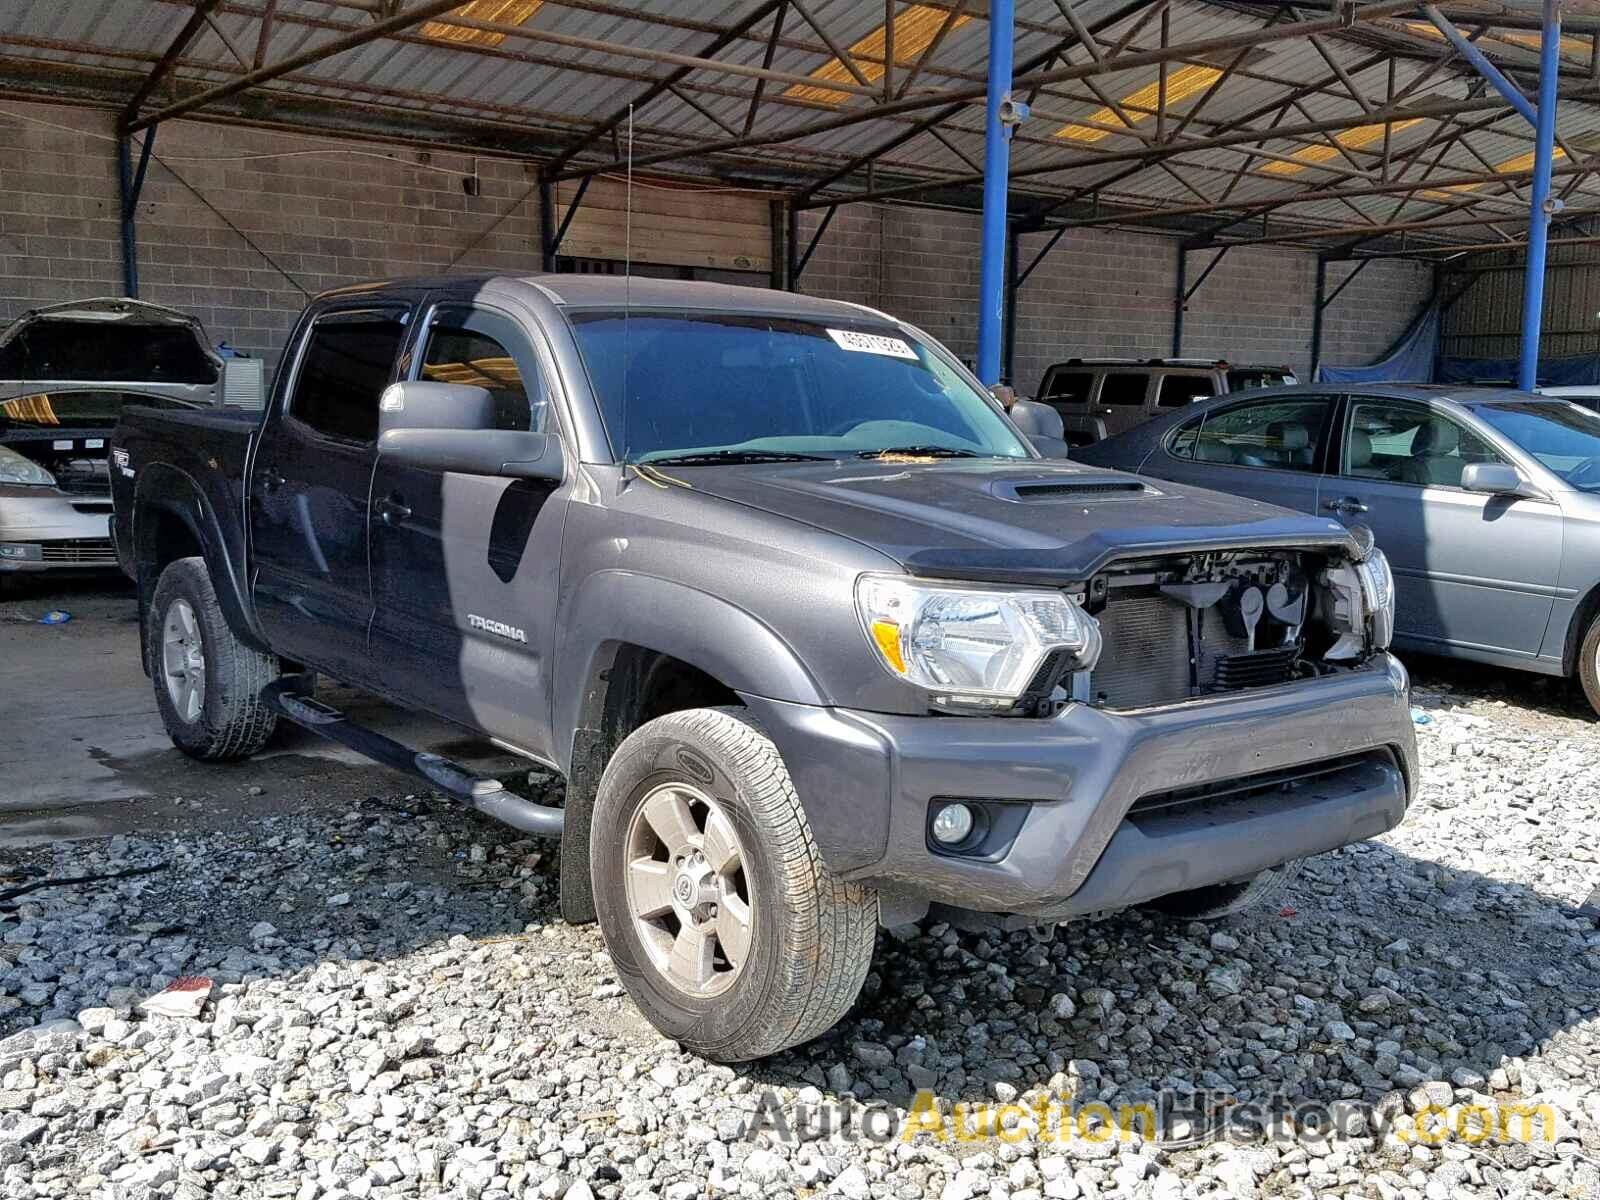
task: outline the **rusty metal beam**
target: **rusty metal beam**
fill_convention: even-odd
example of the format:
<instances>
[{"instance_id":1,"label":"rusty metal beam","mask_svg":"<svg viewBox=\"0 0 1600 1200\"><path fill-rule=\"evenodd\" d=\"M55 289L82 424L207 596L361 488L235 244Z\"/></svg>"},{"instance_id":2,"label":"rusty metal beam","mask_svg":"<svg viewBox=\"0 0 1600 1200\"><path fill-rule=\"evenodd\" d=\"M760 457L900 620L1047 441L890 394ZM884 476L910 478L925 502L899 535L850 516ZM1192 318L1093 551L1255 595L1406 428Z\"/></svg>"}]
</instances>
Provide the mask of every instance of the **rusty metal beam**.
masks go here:
<instances>
[{"instance_id":1,"label":"rusty metal beam","mask_svg":"<svg viewBox=\"0 0 1600 1200\"><path fill-rule=\"evenodd\" d=\"M682 66L664 79L648 87L645 92L614 110L610 115L552 159L545 167L546 174L554 176L575 156L607 136L627 119L630 111L644 106L684 79L695 68ZM787 0L767 0L737 24L721 32L705 48L700 57L707 58L720 52L768 16L776 13L779 27ZM757 81L764 81L770 78L764 67ZM770 50L765 61L771 63ZM759 104L759 93L754 102ZM773 41L777 39L776 26Z\"/></svg>"},{"instance_id":2,"label":"rusty metal beam","mask_svg":"<svg viewBox=\"0 0 1600 1200\"><path fill-rule=\"evenodd\" d=\"M441 15L460 5L458 0L422 0L417 4L390 18L378 21L365 28L321 44L308 50L169 105L148 116L138 116L139 109L148 93L148 88L142 88L124 112L123 133L135 132L165 120L183 115L300 69ZM203 25L203 17L196 16L195 22ZM160 65L152 73L152 80L160 71ZM148 87L155 86L147 79Z\"/></svg>"},{"instance_id":3,"label":"rusty metal beam","mask_svg":"<svg viewBox=\"0 0 1600 1200\"><path fill-rule=\"evenodd\" d=\"M773 24L763 52L762 65L763 69L770 69L782 34L782 30L788 6L786 2L780 4L773 18ZM747 136L751 132L764 95L766 80L763 78L756 81L742 129L742 134Z\"/></svg>"},{"instance_id":4,"label":"rusty metal beam","mask_svg":"<svg viewBox=\"0 0 1600 1200\"><path fill-rule=\"evenodd\" d=\"M1116 162L1150 163L1192 151L1258 143L1280 137L1293 137L1334 132L1370 122L1416 116L1438 118L1502 107L1498 99L1481 98L1463 101L1424 101L1398 109L1382 110L1271 130L1251 129L1148 148L1099 152L1012 170L1011 179L1030 178ZM979 181L970 175L929 183L911 183L850 195L852 201L887 199L909 196L933 186L970 185ZM1561 98L1598 100L1595 89L1587 84L1563 90Z\"/></svg>"},{"instance_id":5,"label":"rusty metal beam","mask_svg":"<svg viewBox=\"0 0 1600 1200\"><path fill-rule=\"evenodd\" d=\"M119 131L125 135L133 131L143 105L172 70L194 39L206 25L208 19L221 0L195 0L193 9L187 21L140 85L120 116Z\"/></svg>"},{"instance_id":6,"label":"rusty metal beam","mask_svg":"<svg viewBox=\"0 0 1600 1200\"><path fill-rule=\"evenodd\" d=\"M1251 32L1201 40L1161 50L1127 53L1088 63L1023 74L1013 79L1013 90L1058 83L1184 58L1237 51L1241 48L1345 29L1351 23L1367 22L1415 9L1415 0L1375 0L1343 18L1297 22ZM900 114L938 106L972 102L985 97L987 86L973 85L840 113L834 117L782 130L707 144L696 148L659 151L634 157L635 168L647 167L698 155L712 155L783 143ZM621 169L618 161L564 171L562 178L574 178L586 173Z\"/></svg>"},{"instance_id":7,"label":"rusty metal beam","mask_svg":"<svg viewBox=\"0 0 1600 1200\"><path fill-rule=\"evenodd\" d=\"M252 70L260 70L264 65L275 22L278 0L265 0L252 65Z\"/></svg>"}]
</instances>

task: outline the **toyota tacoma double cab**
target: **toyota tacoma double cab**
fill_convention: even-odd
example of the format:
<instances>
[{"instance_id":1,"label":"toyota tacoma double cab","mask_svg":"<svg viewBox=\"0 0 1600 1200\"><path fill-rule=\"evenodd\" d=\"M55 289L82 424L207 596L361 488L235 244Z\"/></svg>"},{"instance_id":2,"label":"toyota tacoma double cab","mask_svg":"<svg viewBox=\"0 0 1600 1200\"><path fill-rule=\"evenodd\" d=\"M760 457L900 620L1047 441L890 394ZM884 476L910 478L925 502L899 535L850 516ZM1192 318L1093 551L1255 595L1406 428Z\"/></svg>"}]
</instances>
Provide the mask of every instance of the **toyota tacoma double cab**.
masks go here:
<instances>
[{"instance_id":1,"label":"toyota tacoma double cab","mask_svg":"<svg viewBox=\"0 0 1600 1200\"><path fill-rule=\"evenodd\" d=\"M993 396L943 346L905 323L858 305L714 284L564 276L402 281L335 291L316 299L297 322L263 413L128 410L113 440L116 551L139 592L145 662L169 736L184 753L212 761L251 755L286 718L428 780L439 793L535 834L559 838L562 916L599 923L622 983L656 1028L712 1060L748 1060L818 1036L848 1011L867 973L876 930L925 916L1020 929L1147 902L1190 917L1220 916L1281 889L1297 860L1384 832L1402 820L1417 776L1406 672L1388 653L1394 588L1383 557L1361 530L1237 498L1039 456ZM314 698L318 678L333 679L460 725L565 776L565 807L537 805L443 757L389 741Z\"/></svg>"}]
</instances>

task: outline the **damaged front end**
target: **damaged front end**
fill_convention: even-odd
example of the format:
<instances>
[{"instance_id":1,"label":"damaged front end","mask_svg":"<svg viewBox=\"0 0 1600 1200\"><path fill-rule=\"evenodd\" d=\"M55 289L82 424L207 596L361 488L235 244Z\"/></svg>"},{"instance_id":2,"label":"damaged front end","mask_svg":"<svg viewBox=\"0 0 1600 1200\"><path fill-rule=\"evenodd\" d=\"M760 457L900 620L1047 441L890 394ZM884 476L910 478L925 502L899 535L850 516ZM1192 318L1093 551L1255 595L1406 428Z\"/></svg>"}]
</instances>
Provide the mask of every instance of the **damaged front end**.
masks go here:
<instances>
[{"instance_id":1,"label":"damaged front end","mask_svg":"<svg viewBox=\"0 0 1600 1200\"><path fill-rule=\"evenodd\" d=\"M1222 693L1280 685L1350 669L1388 647L1393 629L1393 581L1381 552L1373 548L1368 533L1354 556L1337 549L1236 549L1172 554L1115 562L1086 582L1079 603L1097 621L1104 648L1092 670L1063 679L1054 699L1057 705L1071 699L1112 710L1137 710Z\"/></svg>"}]
</instances>

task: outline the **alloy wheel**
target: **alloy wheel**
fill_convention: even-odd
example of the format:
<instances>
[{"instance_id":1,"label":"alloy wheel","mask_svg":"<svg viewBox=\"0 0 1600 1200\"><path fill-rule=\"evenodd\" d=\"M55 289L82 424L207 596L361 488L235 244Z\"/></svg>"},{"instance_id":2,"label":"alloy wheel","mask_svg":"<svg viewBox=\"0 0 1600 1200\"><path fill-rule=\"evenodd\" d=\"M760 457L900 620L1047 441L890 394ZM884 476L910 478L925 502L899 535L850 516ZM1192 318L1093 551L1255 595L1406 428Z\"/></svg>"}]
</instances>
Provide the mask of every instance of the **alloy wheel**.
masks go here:
<instances>
[{"instance_id":1,"label":"alloy wheel","mask_svg":"<svg viewBox=\"0 0 1600 1200\"><path fill-rule=\"evenodd\" d=\"M676 988L699 999L716 995L729 988L742 971L750 953L754 913L746 873L747 859L733 822L716 800L695 786L673 781L653 788L634 811L625 841L627 903L635 930L653 966Z\"/></svg>"}]
</instances>

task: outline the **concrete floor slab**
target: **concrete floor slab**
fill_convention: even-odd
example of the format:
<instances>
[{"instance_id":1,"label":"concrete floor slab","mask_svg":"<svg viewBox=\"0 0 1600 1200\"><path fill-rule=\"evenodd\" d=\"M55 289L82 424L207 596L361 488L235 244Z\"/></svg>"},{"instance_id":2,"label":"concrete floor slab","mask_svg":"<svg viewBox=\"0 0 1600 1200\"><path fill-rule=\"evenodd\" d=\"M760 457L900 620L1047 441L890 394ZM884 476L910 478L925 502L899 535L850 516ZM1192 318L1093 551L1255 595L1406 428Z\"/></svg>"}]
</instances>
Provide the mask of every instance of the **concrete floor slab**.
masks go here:
<instances>
[{"instance_id":1,"label":"concrete floor slab","mask_svg":"<svg viewBox=\"0 0 1600 1200\"><path fill-rule=\"evenodd\" d=\"M267 793L292 779L301 795L314 780L340 792L399 791L406 777L376 766L349 751L284 722L265 752L243 763L210 764L191 761L171 746L157 713L152 688L139 663L137 606L130 587L120 577L10 583L0 601L0 824L13 835L67 836L86 822L98 830L103 821L78 814L70 818L37 815L28 822L6 815L178 797L244 800L255 787ZM325 687L318 696L395 739L453 757L479 769L501 773L530 766L457 728L390 706L373 697L340 687ZM72 613L72 620L60 625L41 625L38 618L54 608Z\"/></svg>"}]
</instances>

